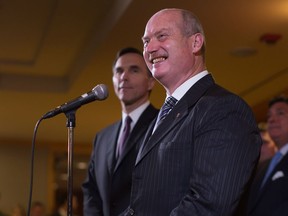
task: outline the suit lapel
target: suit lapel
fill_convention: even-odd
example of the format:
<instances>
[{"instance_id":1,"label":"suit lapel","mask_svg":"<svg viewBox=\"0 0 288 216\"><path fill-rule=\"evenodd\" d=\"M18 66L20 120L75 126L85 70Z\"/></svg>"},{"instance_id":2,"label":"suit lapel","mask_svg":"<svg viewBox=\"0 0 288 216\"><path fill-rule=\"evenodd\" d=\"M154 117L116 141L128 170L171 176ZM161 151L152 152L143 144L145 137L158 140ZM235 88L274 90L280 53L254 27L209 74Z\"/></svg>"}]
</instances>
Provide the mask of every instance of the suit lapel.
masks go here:
<instances>
[{"instance_id":1,"label":"suit lapel","mask_svg":"<svg viewBox=\"0 0 288 216\"><path fill-rule=\"evenodd\" d=\"M249 204L251 209L250 211L252 211L256 205L260 197L260 195L262 192L260 186L261 188L262 181L269 165L270 160L268 161L262 162L262 163L259 168L259 170L256 176L252 186L251 187L250 192L250 196L249 201L250 199L251 204Z\"/></svg>"},{"instance_id":2,"label":"suit lapel","mask_svg":"<svg viewBox=\"0 0 288 216\"><path fill-rule=\"evenodd\" d=\"M207 75L194 84L175 106L162 122L158 126L154 132L150 137L146 136L145 142L143 142L141 147L142 149L137 156L136 165L147 155L152 148L156 145L177 125L189 114L189 109L196 104L201 97L210 87L214 85L214 81L211 75ZM152 133L150 128L149 134Z\"/></svg>"},{"instance_id":3,"label":"suit lapel","mask_svg":"<svg viewBox=\"0 0 288 216\"><path fill-rule=\"evenodd\" d=\"M107 143L111 143L111 145L108 145L107 150L106 158L108 167L109 173L112 174L115 166L116 161L115 157L115 153L117 146L117 139L118 135L121 125L121 121L118 121L114 126L111 131L111 135L109 137L109 141L108 139Z\"/></svg>"},{"instance_id":4,"label":"suit lapel","mask_svg":"<svg viewBox=\"0 0 288 216\"><path fill-rule=\"evenodd\" d=\"M144 138L141 144L140 143L140 148L138 153L137 156L135 164L137 164L137 163L140 159L142 156L143 149L145 145L145 143L147 143L151 137L153 131L157 118L155 118L151 123L148 128Z\"/></svg>"},{"instance_id":5,"label":"suit lapel","mask_svg":"<svg viewBox=\"0 0 288 216\"><path fill-rule=\"evenodd\" d=\"M153 134L152 134L155 122L154 123L150 128L145 139L145 142L142 143L141 150L138 155L137 157L136 164L154 147L157 143L177 125L180 120L184 118L187 114L187 108L184 106L175 106L162 122L160 123L156 129Z\"/></svg>"},{"instance_id":6,"label":"suit lapel","mask_svg":"<svg viewBox=\"0 0 288 216\"><path fill-rule=\"evenodd\" d=\"M274 180L272 179L276 172L280 171L285 172L285 168L283 167L287 166L288 158L288 157L286 154L282 159L276 166L272 172L267 180L266 184L264 185L262 189L260 189L260 193L259 193L258 197L261 197L261 194L264 193L267 188ZM261 183L262 183L264 176L269 166L269 164L268 162L267 168L263 176L262 175Z\"/></svg>"},{"instance_id":7,"label":"suit lapel","mask_svg":"<svg viewBox=\"0 0 288 216\"><path fill-rule=\"evenodd\" d=\"M137 144L146 131L146 129L153 119L155 118L158 111L150 104L145 110L140 117L137 122L134 128L128 138L125 144L126 146L123 153L119 159L117 160L116 165L114 171L115 172L118 168L121 163L125 158L127 155L136 144L137 146Z\"/></svg>"}]
</instances>

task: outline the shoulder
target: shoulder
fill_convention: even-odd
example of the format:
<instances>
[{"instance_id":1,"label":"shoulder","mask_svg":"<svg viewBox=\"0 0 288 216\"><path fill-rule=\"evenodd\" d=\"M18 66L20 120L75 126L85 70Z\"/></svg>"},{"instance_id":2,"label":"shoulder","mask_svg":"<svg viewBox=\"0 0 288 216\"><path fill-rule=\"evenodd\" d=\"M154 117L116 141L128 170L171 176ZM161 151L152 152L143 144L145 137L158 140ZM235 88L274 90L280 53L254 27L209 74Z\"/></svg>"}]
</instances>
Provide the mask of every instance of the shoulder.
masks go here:
<instances>
[{"instance_id":1,"label":"shoulder","mask_svg":"<svg viewBox=\"0 0 288 216\"><path fill-rule=\"evenodd\" d=\"M121 120L118 120L118 121L111 124L102 129L98 132L97 132L96 136L101 135L108 133L109 133L114 130L117 130L121 125Z\"/></svg>"},{"instance_id":2,"label":"shoulder","mask_svg":"<svg viewBox=\"0 0 288 216\"><path fill-rule=\"evenodd\" d=\"M93 141L94 145L99 142L107 141L115 138L120 130L121 122L120 120L102 129L98 132L96 134Z\"/></svg>"},{"instance_id":3,"label":"shoulder","mask_svg":"<svg viewBox=\"0 0 288 216\"><path fill-rule=\"evenodd\" d=\"M232 92L216 84L212 86L207 90L207 91L199 100L199 105L204 105L208 108L210 107L211 111L215 111L219 112L220 110L226 112L230 112L233 110L237 112L245 112L245 116L248 112L249 117L253 117L252 110L251 108L244 99Z\"/></svg>"}]
</instances>

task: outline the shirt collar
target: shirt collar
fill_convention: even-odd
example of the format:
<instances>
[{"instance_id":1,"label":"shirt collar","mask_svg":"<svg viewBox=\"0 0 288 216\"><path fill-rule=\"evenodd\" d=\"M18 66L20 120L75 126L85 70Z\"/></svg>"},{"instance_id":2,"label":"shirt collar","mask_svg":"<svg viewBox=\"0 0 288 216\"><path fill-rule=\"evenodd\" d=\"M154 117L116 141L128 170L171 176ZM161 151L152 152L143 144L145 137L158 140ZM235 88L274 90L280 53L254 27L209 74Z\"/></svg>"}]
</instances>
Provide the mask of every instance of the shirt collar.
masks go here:
<instances>
[{"instance_id":1,"label":"shirt collar","mask_svg":"<svg viewBox=\"0 0 288 216\"><path fill-rule=\"evenodd\" d=\"M124 122L127 115L129 115L130 116L132 120L131 124L131 128L133 128L136 123L143 112L149 105L150 103L150 101L147 101L141 105L137 108L128 114L123 112L122 113L122 125L124 125Z\"/></svg>"},{"instance_id":2,"label":"shirt collar","mask_svg":"<svg viewBox=\"0 0 288 216\"><path fill-rule=\"evenodd\" d=\"M205 70L201 72L187 80L182 84L173 92L172 96L178 100L179 101L193 85L199 80L208 74L210 73L206 70ZM168 96L169 95L166 95L166 99Z\"/></svg>"},{"instance_id":3,"label":"shirt collar","mask_svg":"<svg viewBox=\"0 0 288 216\"><path fill-rule=\"evenodd\" d=\"M288 150L288 143L286 144L281 148L280 148L279 152L280 151L283 156L287 154Z\"/></svg>"}]
</instances>

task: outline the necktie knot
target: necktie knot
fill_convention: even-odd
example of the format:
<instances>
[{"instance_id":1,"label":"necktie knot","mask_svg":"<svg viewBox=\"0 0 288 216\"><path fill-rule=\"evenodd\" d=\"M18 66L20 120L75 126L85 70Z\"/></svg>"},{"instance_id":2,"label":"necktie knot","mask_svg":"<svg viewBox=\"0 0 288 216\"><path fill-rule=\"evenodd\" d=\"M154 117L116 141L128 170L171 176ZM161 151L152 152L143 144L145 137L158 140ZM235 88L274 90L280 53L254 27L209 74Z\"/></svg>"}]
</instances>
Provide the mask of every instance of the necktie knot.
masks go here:
<instances>
[{"instance_id":1,"label":"necktie knot","mask_svg":"<svg viewBox=\"0 0 288 216\"><path fill-rule=\"evenodd\" d=\"M159 121L165 118L166 116L175 105L176 104L178 100L172 96L169 96L165 101L165 102L162 107L160 111L159 117Z\"/></svg>"},{"instance_id":2,"label":"necktie knot","mask_svg":"<svg viewBox=\"0 0 288 216\"><path fill-rule=\"evenodd\" d=\"M126 141L130 133L131 128L131 124L132 120L130 116L127 115L125 119L124 126L117 148L117 155L119 158L122 153L123 153Z\"/></svg>"},{"instance_id":3,"label":"necktie knot","mask_svg":"<svg viewBox=\"0 0 288 216\"><path fill-rule=\"evenodd\" d=\"M128 115L127 115L125 119L125 126L130 125L132 121L131 117Z\"/></svg>"}]
</instances>

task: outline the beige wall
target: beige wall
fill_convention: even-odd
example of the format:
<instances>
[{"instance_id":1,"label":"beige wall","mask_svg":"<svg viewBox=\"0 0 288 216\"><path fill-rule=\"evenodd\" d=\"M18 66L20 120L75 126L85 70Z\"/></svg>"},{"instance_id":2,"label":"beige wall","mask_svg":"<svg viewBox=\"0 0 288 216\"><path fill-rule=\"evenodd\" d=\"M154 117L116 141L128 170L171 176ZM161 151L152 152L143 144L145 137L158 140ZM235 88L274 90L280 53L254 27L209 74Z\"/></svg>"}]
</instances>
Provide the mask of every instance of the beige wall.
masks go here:
<instances>
[{"instance_id":1,"label":"beige wall","mask_svg":"<svg viewBox=\"0 0 288 216\"><path fill-rule=\"evenodd\" d=\"M1 142L0 149L0 171L1 175L0 182L0 192L1 196L0 201L0 210L6 213L10 213L12 209L15 205L20 204L26 208L28 201L29 192L30 184L30 173L31 151L31 147L11 144L7 145L3 145ZM50 172L47 171L53 167L49 163L49 151L43 147L35 151L34 171L33 200L38 200L48 204L48 176Z\"/></svg>"},{"instance_id":2,"label":"beige wall","mask_svg":"<svg viewBox=\"0 0 288 216\"><path fill-rule=\"evenodd\" d=\"M27 142L22 143L18 141L0 141L0 211L6 213L10 213L14 207L18 204L22 205L27 210L30 186L31 143ZM67 148L66 142L61 144L57 143L41 144L36 142L35 156L34 161L34 171L33 194L32 201L41 201L46 205L48 214L54 209L55 178L54 156L60 153L66 154ZM78 144L74 144L74 154L90 155L91 148L91 143L86 145L82 145Z\"/></svg>"}]
</instances>

